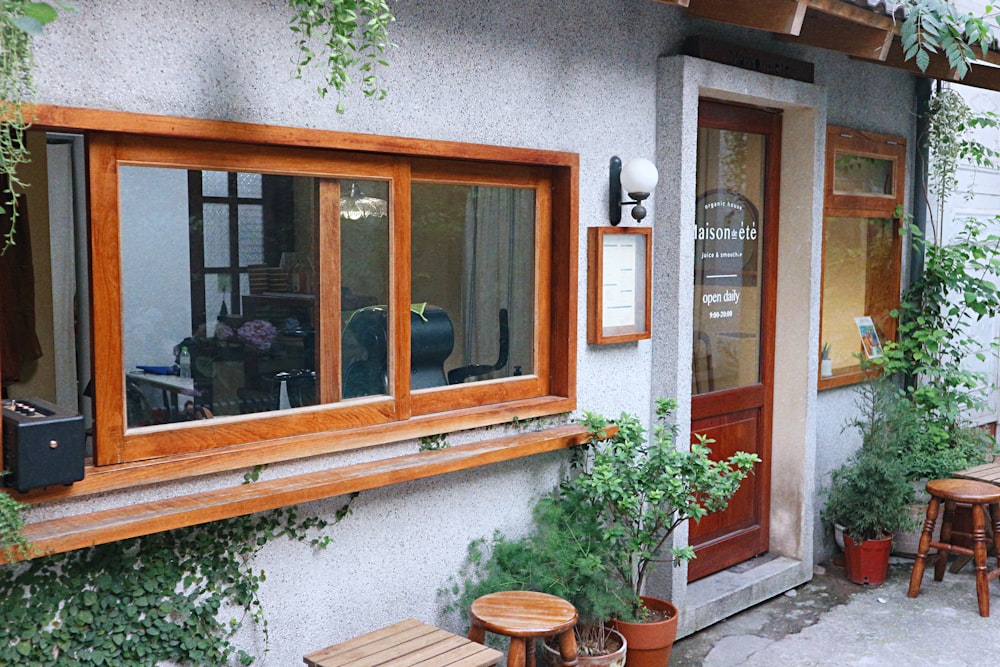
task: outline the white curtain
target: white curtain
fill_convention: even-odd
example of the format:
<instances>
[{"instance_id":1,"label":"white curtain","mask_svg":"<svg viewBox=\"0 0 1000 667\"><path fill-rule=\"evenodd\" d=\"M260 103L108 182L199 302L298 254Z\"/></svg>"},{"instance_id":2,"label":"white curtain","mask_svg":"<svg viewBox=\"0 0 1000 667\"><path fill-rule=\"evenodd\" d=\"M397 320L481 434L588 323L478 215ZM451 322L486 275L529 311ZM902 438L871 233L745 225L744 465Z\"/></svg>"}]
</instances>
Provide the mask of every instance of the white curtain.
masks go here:
<instances>
[{"instance_id":1,"label":"white curtain","mask_svg":"<svg viewBox=\"0 0 1000 667\"><path fill-rule=\"evenodd\" d=\"M491 364L496 361L499 351L498 311L504 307L508 311L510 334L509 360L505 368L495 374L499 377L513 375L518 367L523 374L533 373L534 299L535 198L533 189L474 187L467 198L463 278L463 313L461 331L461 348L465 364Z\"/></svg>"}]
</instances>

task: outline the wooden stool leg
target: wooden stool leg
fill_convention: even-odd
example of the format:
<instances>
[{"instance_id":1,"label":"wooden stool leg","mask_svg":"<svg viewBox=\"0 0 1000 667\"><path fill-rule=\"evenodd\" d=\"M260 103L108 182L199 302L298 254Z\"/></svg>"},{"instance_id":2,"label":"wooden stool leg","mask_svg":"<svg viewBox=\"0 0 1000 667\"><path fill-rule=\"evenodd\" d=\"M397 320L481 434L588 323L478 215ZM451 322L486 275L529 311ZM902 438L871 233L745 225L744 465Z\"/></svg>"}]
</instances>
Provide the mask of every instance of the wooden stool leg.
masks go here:
<instances>
[{"instance_id":1,"label":"wooden stool leg","mask_svg":"<svg viewBox=\"0 0 1000 667\"><path fill-rule=\"evenodd\" d=\"M935 497L931 497L927 507L926 518L919 542L908 591L908 597L913 598L918 596L930 545L939 510L940 501Z\"/></svg>"},{"instance_id":2,"label":"wooden stool leg","mask_svg":"<svg viewBox=\"0 0 1000 667\"><path fill-rule=\"evenodd\" d=\"M1000 504L991 504L988 509L989 510L993 544L994 548L994 555L997 559L997 565L1000 569Z\"/></svg>"},{"instance_id":3,"label":"wooden stool leg","mask_svg":"<svg viewBox=\"0 0 1000 667\"><path fill-rule=\"evenodd\" d=\"M560 637L560 652L563 667L576 667L578 663L577 654L577 648L574 631L571 630L563 633Z\"/></svg>"},{"instance_id":4,"label":"wooden stool leg","mask_svg":"<svg viewBox=\"0 0 1000 667\"><path fill-rule=\"evenodd\" d=\"M511 637L510 642L508 656L507 667L525 667L526 662L526 647L524 638Z\"/></svg>"},{"instance_id":5,"label":"wooden stool leg","mask_svg":"<svg viewBox=\"0 0 1000 667\"><path fill-rule=\"evenodd\" d=\"M473 623L469 630L468 637L471 640L480 644L485 644L485 628L474 623Z\"/></svg>"},{"instance_id":6,"label":"wooden stool leg","mask_svg":"<svg viewBox=\"0 0 1000 667\"><path fill-rule=\"evenodd\" d=\"M952 501L946 501L944 515L942 521L940 536L940 543L950 545L952 538L952 530L955 514L956 503ZM950 550L939 548L935 563L934 581L942 581L946 569Z\"/></svg>"},{"instance_id":7,"label":"wooden stool leg","mask_svg":"<svg viewBox=\"0 0 1000 667\"><path fill-rule=\"evenodd\" d=\"M976 574L976 586L979 610L981 616L986 617L990 616L989 585L987 573L987 551L985 533L985 526L984 505L976 503L972 505L974 559Z\"/></svg>"}]
</instances>

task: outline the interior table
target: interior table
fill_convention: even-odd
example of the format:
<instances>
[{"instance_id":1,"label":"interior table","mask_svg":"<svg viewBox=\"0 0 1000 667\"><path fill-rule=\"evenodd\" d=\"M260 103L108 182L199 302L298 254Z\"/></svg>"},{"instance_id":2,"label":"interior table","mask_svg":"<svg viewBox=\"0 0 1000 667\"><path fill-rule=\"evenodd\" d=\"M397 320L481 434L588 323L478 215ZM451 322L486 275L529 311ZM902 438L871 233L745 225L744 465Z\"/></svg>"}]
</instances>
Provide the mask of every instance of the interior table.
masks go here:
<instances>
[{"instance_id":1,"label":"interior table","mask_svg":"<svg viewBox=\"0 0 1000 667\"><path fill-rule=\"evenodd\" d=\"M310 667L409 667L419 665L423 667L486 667L498 664L503 658L503 653L457 635L413 619L403 621L308 654L302 659Z\"/></svg>"}]
</instances>

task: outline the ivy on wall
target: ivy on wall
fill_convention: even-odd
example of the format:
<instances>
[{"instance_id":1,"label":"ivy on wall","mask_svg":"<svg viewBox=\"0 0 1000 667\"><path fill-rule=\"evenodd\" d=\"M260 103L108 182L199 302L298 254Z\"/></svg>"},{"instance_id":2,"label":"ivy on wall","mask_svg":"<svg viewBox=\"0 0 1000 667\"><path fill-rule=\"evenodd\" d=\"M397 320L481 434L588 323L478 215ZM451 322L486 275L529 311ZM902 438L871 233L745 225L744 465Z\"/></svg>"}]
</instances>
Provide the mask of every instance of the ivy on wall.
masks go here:
<instances>
[{"instance_id":1,"label":"ivy on wall","mask_svg":"<svg viewBox=\"0 0 1000 667\"><path fill-rule=\"evenodd\" d=\"M268 630L258 592L266 574L253 568L253 558L268 542L281 537L308 542L321 549L329 543L329 537L319 533L331 523L316 517L301 517L293 507L186 528L33 560L0 568L0 664L24 667L59 665L65 667L110 665L155 666L161 661L197 667L232 664L251 665L256 658L233 644L234 635L248 619L262 631L266 653ZM340 522L349 512L353 494L335 514L332 523Z\"/></svg>"}]
</instances>

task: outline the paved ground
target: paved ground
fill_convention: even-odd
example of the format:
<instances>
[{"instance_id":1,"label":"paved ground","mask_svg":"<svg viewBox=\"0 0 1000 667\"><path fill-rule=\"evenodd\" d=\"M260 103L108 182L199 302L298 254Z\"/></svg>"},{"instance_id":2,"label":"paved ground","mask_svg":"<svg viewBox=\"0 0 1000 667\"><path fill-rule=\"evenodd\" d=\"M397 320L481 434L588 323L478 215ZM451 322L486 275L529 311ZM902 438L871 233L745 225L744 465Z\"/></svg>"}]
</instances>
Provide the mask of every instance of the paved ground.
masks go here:
<instances>
[{"instance_id":1,"label":"paved ground","mask_svg":"<svg viewBox=\"0 0 1000 667\"><path fill-rule=\"evenodd\" d=\"M991 582L992 618L983 618L978 615L974 575L970 564L957 573L946 572L943 582L933 582L933 568L927 570L918 599L906 598L912 559L893 559L887 581L879 587L865 587L848 582L841 566L829 562L817 568L813 581L675 643L669 667L730 667L740 665L767 667L849 666L944 666L951 667L995 665L1000 663L1000 583Z\"/></svg>"}]
</instances>

